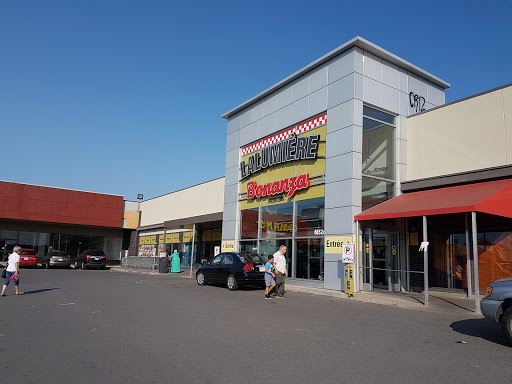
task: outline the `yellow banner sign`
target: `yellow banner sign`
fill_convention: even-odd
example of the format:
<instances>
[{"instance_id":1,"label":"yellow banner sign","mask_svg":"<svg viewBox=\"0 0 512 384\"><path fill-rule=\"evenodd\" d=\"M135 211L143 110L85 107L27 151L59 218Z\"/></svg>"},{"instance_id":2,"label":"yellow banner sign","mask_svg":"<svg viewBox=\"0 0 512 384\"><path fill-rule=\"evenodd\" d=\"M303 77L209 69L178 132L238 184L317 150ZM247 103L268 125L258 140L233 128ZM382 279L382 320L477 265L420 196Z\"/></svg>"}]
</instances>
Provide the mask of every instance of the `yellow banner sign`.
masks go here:
<instances>
[{"instance_id":1,"label":"yellow banner sign","mask_svg":"<svg viewBox=\"0 0 512 384\"><path fill-rule=\"evenodd\" d=\"M159 235L159 244L165 243L164 242L164 235Z\"/></svg>"},{"instance_id":2,"label":"yellow banner sign","mask_svg":"<svg viewBox=\"0 0 512 384\"><path fill-rule=\"evenodd\" d=\"M145 237L140 237L139 240L139 245L144 245L145 243Z\"/></svg>"},{"instance_id":3,"label":"yellow banner sign","mask_svg":"<svg viewBox=\"0 0 512 384\"><path fill-rule=\"evenodd\" d=\"M150 244L156 244L156 236L151 236L150 239Z\"/></svg>"},{"instance_id":4,"label":"yellow banner sign","mask_svg":"<svg viewBox=\"0 0 512 384\"><path fill-rule=\"evenodd\" d=\"M179 243L179 233L176 233L172 234L167 234L166 237L166 243Z\"/></svg>"},{"instance_id":5,"label":"yellow banner sign","mask_svg":"<svg viewBox=\"0 0 512 384\"><path fill-rule=\"evenodd\" d=\"M223 242L222 240L221 252L234 252L235 250L235 241L233 240L224 240Z\"/></svg>"},{"instance_id":6,"label":"yellow banner sign","mask_svg":"<svg viewBox=\"0 0 512 384\"><path fill-rule=\"evenodd\" d=\"M352 243L353 239L352 236L325 236L325 253L328 254L342 254L342 248L343 244Z\"/></svg>"}]
</instances>

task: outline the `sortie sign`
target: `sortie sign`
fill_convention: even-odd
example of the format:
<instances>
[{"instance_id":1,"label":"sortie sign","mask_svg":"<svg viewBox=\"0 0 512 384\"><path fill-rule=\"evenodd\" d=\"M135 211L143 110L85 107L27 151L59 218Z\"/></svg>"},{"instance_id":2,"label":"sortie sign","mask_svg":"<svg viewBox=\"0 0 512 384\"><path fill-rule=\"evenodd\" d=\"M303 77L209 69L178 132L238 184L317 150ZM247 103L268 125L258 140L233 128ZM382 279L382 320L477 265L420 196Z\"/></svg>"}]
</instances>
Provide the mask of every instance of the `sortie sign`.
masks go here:
<instances>
[{"instance_id":1,"label":"sortie sign","mask_svg":"<svg viewBox=\"0 0 512 384\"><path fill-rule=\"evenodd\" d=\"M247 183L247 198L250 199L281 194L287 192L290 198L294 196L298 190L306 189L310 187L309 174L304 174L299 176L287 178L279 181L268 183L263 185L259 185L253 181Z\"/></svg>"}]
</instances>

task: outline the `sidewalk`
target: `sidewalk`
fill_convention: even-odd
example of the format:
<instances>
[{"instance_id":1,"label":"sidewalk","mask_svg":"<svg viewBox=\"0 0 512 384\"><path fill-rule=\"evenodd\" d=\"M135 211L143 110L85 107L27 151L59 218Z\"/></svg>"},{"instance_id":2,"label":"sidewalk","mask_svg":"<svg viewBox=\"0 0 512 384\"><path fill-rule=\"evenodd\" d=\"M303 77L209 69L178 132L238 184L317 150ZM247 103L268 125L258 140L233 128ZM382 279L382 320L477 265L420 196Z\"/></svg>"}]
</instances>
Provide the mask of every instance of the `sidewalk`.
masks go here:
<instances>
[{"instance_id":1,"label":"sidewalk","mask_svg":"<svg viewBox=\"0 0 512 384\"><path fill-rule=\"evenodd\" d=\"M323 288L323 282L319 281L309 281L297 279L287 279L286 284L286 290L289 292L298 292L316 295L331 297L344 300L349 300L366 303L394 306L404 308L454 314L456 313L468 315L472 314L479 319L483 315L474 313L475 305L474 297L468 299L465 294L449 292L445 292L429 291L429 306L423 306L424 296L422 293L407 292L393 292L385 290L377 290L370 292L358 292L351 299L343 292L335 290L331 290ZM191 278L190 273L190 268L182 268L179 274L173 273L161 274L156 271L152 271L140 269L123 268L124 267L111 267L110 271L116 272L133 273L148 275L158 275L173 278L177 277L182 278ZM192 278L195 278L196 268L192 268Z\"/></svg>"}]
</instances>

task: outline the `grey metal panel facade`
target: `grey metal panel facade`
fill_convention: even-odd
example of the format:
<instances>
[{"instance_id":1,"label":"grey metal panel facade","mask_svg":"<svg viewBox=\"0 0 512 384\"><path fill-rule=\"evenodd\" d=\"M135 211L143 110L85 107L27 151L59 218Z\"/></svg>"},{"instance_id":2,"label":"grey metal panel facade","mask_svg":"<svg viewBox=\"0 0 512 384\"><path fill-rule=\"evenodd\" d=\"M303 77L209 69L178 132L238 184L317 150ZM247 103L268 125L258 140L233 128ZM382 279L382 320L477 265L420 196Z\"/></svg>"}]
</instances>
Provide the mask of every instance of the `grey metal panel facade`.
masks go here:
<instances>
[{"instance_id":1,"label":"grey metal panel facade","mask_svg":"<svg viewBox=\"0 0 512 384\"><path fill-rule=\"evenodd\" d=\"M420 92L425 99L425 106L444 101L444 89L415 75L398 65L399 61L391 62L355 46L341 52L323 63L287 82L282 81L283 87L271 87L272 92L264 95L262 99L250 105L249 101L234 109L248 105L228 119L228 151L226 155L226 170L225 208L222 239L238 241L238 184L232 184L234 177L234 168L239 172L240 151L232 149L238 137L240 148L321 113L327 112L325 196L325 235L354 236L353 215L361 212L362 198L362 148L363 104L369 104L397 115L396 144L402 151L406 151L405 117L414 112L409 103L409 91ZM331 289L343 289L343 265L326 254L324 286ZM406 171L404 158L397 149L397 173ZM397 191L400 182L397 178ZM231 136L238 131L238 136ZM224 116L230 116L231 111Z\"/></svg>"}]
</instances>

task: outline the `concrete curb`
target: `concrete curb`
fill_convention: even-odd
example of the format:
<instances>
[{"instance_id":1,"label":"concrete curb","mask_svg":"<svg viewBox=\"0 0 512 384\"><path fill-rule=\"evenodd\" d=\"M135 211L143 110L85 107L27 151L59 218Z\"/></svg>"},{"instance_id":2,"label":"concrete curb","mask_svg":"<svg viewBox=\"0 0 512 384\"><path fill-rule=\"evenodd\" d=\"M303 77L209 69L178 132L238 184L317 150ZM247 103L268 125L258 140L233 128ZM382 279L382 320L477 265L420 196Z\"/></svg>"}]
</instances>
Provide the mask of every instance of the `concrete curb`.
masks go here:
<instances>
[{"instance_id":1,"label":"concrete curb","mask_svg":"<svg viewBox=\"0 0 512 384\"><path fill-rule=\"evenodd\" d=\"M184 271L179 274L173 273L165 273L165 274L154 271L141 270L133 269L127 269L120 267L116 267L118 268L112 268L111 267L110 272L117 272L130 273L146 275L157 276L170 276L175 277L186 278L190 279L191 277L188 271L186 272Z\"/></svg>"}]
</instances>

